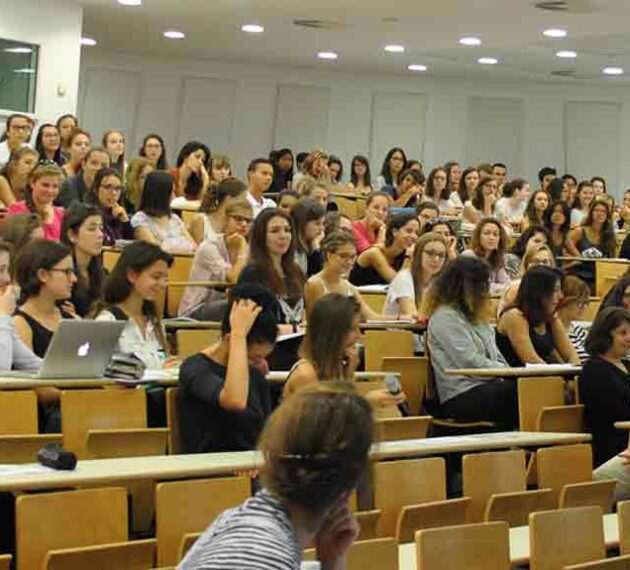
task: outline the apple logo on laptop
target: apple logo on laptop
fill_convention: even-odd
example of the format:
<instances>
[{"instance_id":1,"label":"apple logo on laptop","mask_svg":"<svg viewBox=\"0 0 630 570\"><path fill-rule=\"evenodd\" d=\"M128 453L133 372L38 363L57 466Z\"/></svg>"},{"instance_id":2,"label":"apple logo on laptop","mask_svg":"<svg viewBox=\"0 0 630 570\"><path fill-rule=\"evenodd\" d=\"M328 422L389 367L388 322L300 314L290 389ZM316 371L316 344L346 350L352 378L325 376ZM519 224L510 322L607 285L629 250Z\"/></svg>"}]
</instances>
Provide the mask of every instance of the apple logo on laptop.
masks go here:
<instances>
[{"instance_id":1,"label":"apple logo on laptop","mask_svg":"<svg viewBox=\"0 0 630 570\"><path fill-rule=\"evenodd\" d=\"M89 355L90 349L91 347L89 342L86 342L86 343L79 346L77 352L77 356L81 357L85 357Z\"/></svg>"}]
</instances>

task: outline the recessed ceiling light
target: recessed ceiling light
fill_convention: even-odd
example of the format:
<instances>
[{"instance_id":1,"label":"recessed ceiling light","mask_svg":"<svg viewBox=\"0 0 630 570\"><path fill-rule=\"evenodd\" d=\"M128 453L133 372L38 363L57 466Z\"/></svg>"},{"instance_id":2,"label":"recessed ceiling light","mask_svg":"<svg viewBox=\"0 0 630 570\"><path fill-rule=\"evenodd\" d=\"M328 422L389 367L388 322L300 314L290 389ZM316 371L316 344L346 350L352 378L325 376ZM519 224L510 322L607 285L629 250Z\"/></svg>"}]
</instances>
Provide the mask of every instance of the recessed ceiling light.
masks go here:
<instances>
[{"instance_id":1,"label":"recessed ceiling light","mask_svg":"<svg viewBox=\"0 0 630 570\"><path fill-rule=\"evenodd\" d=\"M395 44L389 44L391 45L386 45L384 48L385 51L392 53L401 53L405 52L405 47L401 45Z\"/></svg>"},{"instance_id":2,"label":"recessed ceiling light","mask_svg":"<svg viewBox=\"0 0 630 570\"><path fill-rule=\"evenodd\" d=\"M407 66L407 70L419 72L427 71L427 66L422 64L411 64Z\"/></svg>"},{"instance_id":3,"label":"recessed ceiling light","mask_svg":"<svg viewBox=\"0 0 630 570\"><path fill-rule=\"evenodd\" d=\"M20 69L16 69L15 68L14 73L25 74L34 74L35 72L35 70L30 68L22 68Z\"/></svg>"},{"instance_id":4,"label":"recessed ceiling light","mask_svg":"<svg viewBox=\"0 0 630 570\"><path fill-rule=\"evenodd\" d=\"M577 58L577 54L575 51L569 50L561 50L556 52L556 57L564 59L572 59Z\"/></svg>"},{"instance_id":5,"label":"recessed ceiling light","mask_svg":"<svg viewBox=\"0 0 630 570\"><path fill-rule=\"evenodd\" d=\"M317 53L317 57L320 59L329 60L337 60L339 55L335 52L329 51L321 51Z\"/></svg>"},{"instance_id":6,"label":"recessed ceiling light","mask_svg":"<svg viewBox=\"0 0 630 570\"><path fill-rule=\"evenodd\" d=\"M479 64L488 65L493 65L498 64L498 59L491 57L482 57L477 60Z\"/></svg>"},{"instance_id":7,"label":"recessed ceiling light","mask_svg":"<svg viewBox=\"0 0 630 570\"><path fill-rule=\"evenodd\" d=\"M165 32L164 33L164 37L168 38L169 39L173 39L180 40L185 38L186 36L183 32L174 30L169 30Z\"/></svg>"},{"instance_id":8,"label":"recessed ceiling light","mask_svg":"<svg viewBox=\"0 0 630 570\"><path fill-rule=\"evenodd\" d=\"M459 39L459 43L462 45L469 46L480 46L482 43L481 39L477 37L473 36L466 36L468 37L463 37Z\"/></svg>"},{"instance_id":9,"label":"recessed ceiling light","mask_svg":"<svg viewBox=\"0 0 630 570\"><path fill-rule=\"evenodd\" d=\"M92 38L86 37L82 37L80 41L81 45L84 46L93 46L97 45L97 41Z\"/></svg>"},{"instance_id":10,"label":"recessed ceiling light","mask_svg":"<svg viewBox=\"0 0 630 570\"><path fill-rule=\"evenodd\" d=\"M32 49L27 47L17 47L13 48L7 48L3 50L8 53L21 54L27 54L32 53Z\"/></svg>"},{"instance_id":11,"label":"recessed ceiling light","mask_svg":"<svg viewBox=\"0 0 630 570\"><path fill-rule=\"evenodd\" d=\"M565 29L557 28L551 28L543 31L542 34L547 37L552 38L564 38L567 36L567 32Z\"/></svg>"},{"instance_id":12,"label":"recessed ceiling light","mask_svg":"<svg viewBox=\"0 0 630 570\"><path fill-rule=\"evenodd\" d=\"M254 24L246 24L241 27L242 32L253 33L263 33L264 31L264 27L260 25Z\"/></svg>"},{"instance_id":13,"label":"recessed ceiling light","mask_svg":"<svg viewBox=\"0 0 630 570\"><path fill-rule=\"evenodd\" d=\"M624 72L623 68L611 66L612 67L605 67L602 71L603 74L608 75L622 75Z\"/></svg>"},{"instance_id":14,"label":"recessed ceiling light","mask_svg":"<svg viewBox=\"0 0 630 570\"><path fill-rule=\"evenodd\" d=\"M141 6L142 4L142 0L117 0L119 4L123 5L124 6Z\"/></svg>"}]
</instances>

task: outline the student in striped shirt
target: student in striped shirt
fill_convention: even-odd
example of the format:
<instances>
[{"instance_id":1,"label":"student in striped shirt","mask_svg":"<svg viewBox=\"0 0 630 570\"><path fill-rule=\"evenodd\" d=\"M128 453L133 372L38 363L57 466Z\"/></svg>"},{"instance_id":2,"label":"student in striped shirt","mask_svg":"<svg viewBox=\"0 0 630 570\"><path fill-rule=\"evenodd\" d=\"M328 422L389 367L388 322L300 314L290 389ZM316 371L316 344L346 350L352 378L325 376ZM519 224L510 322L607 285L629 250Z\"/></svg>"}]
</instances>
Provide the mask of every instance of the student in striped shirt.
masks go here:
<instances>
[{"instance_id":1,"label":"student in striped shirt","mask_svg":"<svg viewBox=\"0 0 630 570\"><path fill-rule=\"evenodd\" d=\"M286 400L271 417L261 436L260 447L266 460L262 473L263 489L239 506L220 515L198 540L178 567L182 570L299 570L302 558L302 550L314 539L318 558L324 570L342 570L346 568L345 553L357 537L359 528L348 505L349 495L368 466L368 454L373 435L371 408L368 402L347 386L331 383L304 388Z\"/></svg>"},{"instance_id":2,"label":"student in striped shirt","mask_svg":"<svg viewBox=\"0 0 630 570\"><path fill-rule=\"evenodd\" d=\"M585 348L585 343L588 332L588 328L576 323L582 321L585 312L589 305L590 293L589 287L584 281L577 277L569 275L564 278L562 284L562 298L558 307L558 316L568 334L569 339L573 345L583 365L588 360L589 356Z\"/></svg>"}]
</instances>

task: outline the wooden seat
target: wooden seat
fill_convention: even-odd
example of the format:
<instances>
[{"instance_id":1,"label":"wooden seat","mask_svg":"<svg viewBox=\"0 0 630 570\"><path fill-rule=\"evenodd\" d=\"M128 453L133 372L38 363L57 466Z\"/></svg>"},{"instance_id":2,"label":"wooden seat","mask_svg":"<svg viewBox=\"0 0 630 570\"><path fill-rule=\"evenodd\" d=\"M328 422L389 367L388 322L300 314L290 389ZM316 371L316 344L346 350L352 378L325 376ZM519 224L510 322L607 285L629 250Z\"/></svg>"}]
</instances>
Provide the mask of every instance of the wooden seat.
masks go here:
<instances>
[{"instance_id":1,"label":"wooden seat","mask_svg":"<svg viewBox=\"0 0 630 570\"><path fill-rule=\"evenodd\" d=\"M12 558L12 556L7 554L5 555L0 555L0 570L10 570L11 566Z\"/></svg>"},{"instance_id":2,"label":"wooden seat","mask_svg":"<svg viewBox=\"0 0 630 570\"><path fill-rule=\"evenodd\" d=\"M466 570L508 570L510 566L508 526L502 522L485 523L445 527L419 531L416 535L417 570L426 570L466 568Z\"/></svg>"},{"instance_id":3,"label":"wooden seat","mask_svg":"<svg viewBox=\"0 0 630 570\"><path fill-rule=\"evenodd\" d=\"M621 554L630 554L630 501L621 501L617 503L617 509L619 532L619 545Z\"/></svg>"},{"instance_id":4,"label":"wooden seat","mask_svg":"<svg viewBox=\"0 0 630 570\"><path fill-rule=\"evenodd\" d=\"M379 526L379 536L388 537L395 536L397 521L403 507L437 501L446 500L446 487L445 462L443 458L427 458L423 459L378 462L373 465L374 507L382 511Z\"/></svg>"},{"instance_id":5,"label":"wooden seat","mask_svg":"<svg viewBox=\"0 0 630 570\"><path fill-rule=\"evenodd\" d=\"M18 562L17 570L41 570L48 553L54 550L123 542L128 541L127 504L127 491L123 488L99 488L60 492L24 495L19 496L16 501L16 554Z\"/></svg>"},{"instance_id":6,"label":"wooden seat","mask_svg":"<svg viewBox=\"0 0 630 570\"><path fill-rule=\"evenodd\" d=\"M124 429L102 430L89 430L87 437L87 457L93 459L123 457L138 457L160 455L166 454L167 448L167 439L169 430L165 428Z\"/></svg>"},{"instance_id":7,"label":"wooden seat","mask_svg":"<svg viewBox=\"0 0 630 570\"><path fill-rule=\"evenodd\" d=\"M158 542L157 555L157 565L162 566L176 564L182 540L185 534L202 531L213 522L216 517L226 509L237 506L250 496L250 480L245 477L207 479L159 483L156 488L156 537Z\"/></svg>"},{"instance_id":8,"label":"wooden seat","mask_svg":"<svg viewBox=\"0 0 630 570\"><path fill-rule=\"evenodd\" d=\"M630 556L626 555L627 556L621 556L574 565L569 566L565 566L563 570L628 570L630 567Z\"/></svg>"},{"instance_id":9,"label":"wooden seat","mask_svg":"<svg viewBox=\"0 0 630 570\"><path fill-rule=\"evenodd\" d=\"M454 499L427 503L418 505L404 506L397 521L395 539L398 544L413 542L417 531L432 528L466 524L470 500L467 496Z\"/></svg>"},{"instance_id":10,"label":"wooden seat","mask_svg":"<svg viewBox=\"0 0 630 570\"><path fill-rule=\"evenodd\" d=\"M552 489L557 504L559 504L560 493L565 485L584 482L592 480L592 450L590 444L560 446L539 449L536 453L538 487Z\"/></svg>"},{"instance_id":11,"label":"wooden seat","mask_svg":"<svg viewBox=\"0 0 630 570\"><path fill-rule=\"evenodd\" d=\"M523 450L514 450L513 451L482 453L465 455L462 460L463 488L463 495L469 497L471 501L469 512L469 522L483 522L487 501L493 494L526 491L526 481L525 454Z\"/></svg>"},{"instance_id":12,"label":"wooden seat","mask_svg":"<svg viewBox=\"0 0 630 570\"><path fill-rule=\"evenodd\" d=\"M180 453L180 433L178 408L177 399L177 388L168 388L166 391L166 403L167 425L169 429L168 436L168 446L169 454L176 454Z\"/></svg>"},{"instance_id":13,"label":"wooden seat","mask_svg":"<svg viewBox=\"0 0 630 570\"><path fill-rule=\"evenodd\" d=\"M45 570L83 570L87 569L98 570L107 568L109 570L150 570L154 566L156 545L155 538L137 541L55 550L48 553L45 564Z\"/></svg>"},{"instance_id":14,"label":"wooden seat","mask_svg":"<svg viewBox=\"0 0 630 570\"><path fill-rule=\"evenodd\" d=\"M584 405L565 405L561 406L544 407L540 410L536 424L536 431L553 432L580 433L584 431L584 422L583 418L584 410Z\"/></svg>"},{"instance_id":15,"label":"wooden seat","mask_svg":"<svg viewBox=\"0 0 630 570\"><path fill-rule=\"evenodd\" d=\"M169 269L168 274L169 281L188 281L192 266L193 257L186 255L173 255L173 263ZM185 287L167 287L166 304L166 316L173 317L177 316L179 305L184 293Z\"/></svg>"},{"instance_id":16,"label":"wooden seat","mask_svg":"<svg viewBox=\"0 0 630 570\"><path fill-rule=\"evenodd\" d=\"M427 384L428 367L429 363L427 357L393 357L385 356L382 361L382 371L395 372L400 373L400 382L402 390L405 394L411 415L421 415L422 404L425 398L425 388Z\"/></svg>"},{"instance_id":17,"label":"wooden seat","mask_svg":"<svg viewBox=\"0 0 630 570\"><path fill-rule=\"evenodd\" d=\"M547 408L564 407L564 379L560 377L536 377L532 378L518 378L518 399L519 423L521 431L541 431L541 413ZM572 432L582 432L581 417L582 406L567 406L567 408L573 409L579 419L576 424L567 425ZM556 416L549 417L549 412L542 415L545 423L544 425L549 428L553 426L553 422ZM560 424L554 427L560 427ZM543 431L551 431L547 429Z\"/></svg>"},{"instance_id":18,"label":"wooden seat","mask_svg":"<svg viewBox=\"0 0 630 570\"><path fill-rule=\"evenodd\" d=\"M180 547L178 555L178 559L182 560L195 543L198 540L202 533L198 532L199 533L187 533L183 536Z\"/></svg>"},{"instance_id":19,"label":"wooden seat","mask_svg":"<svg viewBox=\"0 0 630 570\"><path fill-rule=\"evenodd\" d=\"M603 298L608 292L626 272L630 266L627 262L625 263L606 262L602 263L596 263L595 280L595 295Z\"/></svg>"},{"instance_id":20,"label":"wooden seat","mask_svg":"<svg viewBox=\"0 0 630 570\"><path fill-rule=\"evenodd\" d=\"M187 228L195 217L197 216L198 212L197 210L181 210L180 212L182 220Z\"/></svg>"},{"instance_id":21,"label":"wooden seat","mask_svg":"<svg viewBox=\"0 0 630 570\"><path fill-rule=\"evenodd\" d=\"M530 517L529 529L530 539L530 570L557 570L566 566L601 559L605 557L602 510L598 507L580 507L582 508L564 509L532 513Z\"/></svg>"},{"instance_id":22,"label":"wooden seat","mask_svg":"<svg viewBox=\"0 0 630 570\"><path fill-rule=\"evenodd\" d=\"M410 417L391 418L379 419L375 420L377 441L392 441L410 439L425 439L431 422L431 416L422 416L418 417L408 416Z\"/></svg>"},{"instance_id":23,"label":"wooden seat","mask_svg":"<svg viewBox=\"0 0 630 570\"><path fill-rule=\"evenodd\" d=\"M507 493L493 494L488 500L484 516L484 522L499 521L506 521L510 527L527 526L530 513L554 509L556 506L554 492L550 489L539 489L535 490Z\"/></svg>"},{"instance_id":24,"label":"wooden seat","mask_svg":"<svg viewBox=\"0 0 630 570\"><path fill-rule=\"evenodd\" d=\"M355 542L347 551L347 570L365 570L368 568L377 568L380 570L398 570L399 557L398 552L398 547L393 539L386 538L384 539L364 540Z\"/></svg>"},{"instance_id":25,"label":"wooden seat","mask_svg":"<svg viewBox=\"0 0 630 570\"><path fill-rule=\"evenodd\" d=\"M184 359L192 355L197 353L215 343L220 338L221 330L207 329L180 329L176 331L177 354L180 358Z\"/></svg>"},{"instance_id":26,"label":"wooden seat","mask_svg":"<svg viewBox=\"0 0 630 570\"><path fill-rule=\"evenodd\" d=\"M155 431L147 429L146 408L146 395L144 391L113 388L94 390L73 390L63 391L61 395L61 413L64 448L77 454L78 459L84 459L89 457L88 443L91 430L96 431L95 441L102 441L106 436L99 434L104 430L117 430L120 448L124 445L123 434L125 430L134 430L130 440L137 447L138 440L143 438L140 431L144 430L150 440L154 442ZM162 438L166 437L164 430L159 430ZM128 454L134 453L132 447ZM100 449L104 449L105 443Z\"/></svg>"},{"instance_id":27,"label":"wooden seat","mask_svg":"<svg viewBox=\"0 0 630 570\"><path fill-rule=\"evenodd\" d=\"M559 504L559 508L569 508L587 506L600 506L605 514L612 512L616 482L613 480L604 480L602 481L592 481L580 483L568 484L563 487L560 494Z\"/></svg>"},{"instance_id":28,"label":"wooden seat","mask_svg":"<svg viewBox=\"0 0 630 570\"><path fill-rule=\"evenodd\" d=\"M404 330L369 330L365 332L365 351L366 369L377 371L382 369L382 365L384 357L413 357L414 353L414 341L412 332Z\"/></svg>"},{"instance_id":29,"label":"wooden seat","mask_svg":"<svg viewBox=\"0 0 630 570\"><path fill-rule=\"evenodd\" d=\"M360 526L359 534L357 540L370 540L378 537L378 523L382 512L376 508L375 510L354 512L354 515L356 520Z\"/></svg>"}]
</instances>

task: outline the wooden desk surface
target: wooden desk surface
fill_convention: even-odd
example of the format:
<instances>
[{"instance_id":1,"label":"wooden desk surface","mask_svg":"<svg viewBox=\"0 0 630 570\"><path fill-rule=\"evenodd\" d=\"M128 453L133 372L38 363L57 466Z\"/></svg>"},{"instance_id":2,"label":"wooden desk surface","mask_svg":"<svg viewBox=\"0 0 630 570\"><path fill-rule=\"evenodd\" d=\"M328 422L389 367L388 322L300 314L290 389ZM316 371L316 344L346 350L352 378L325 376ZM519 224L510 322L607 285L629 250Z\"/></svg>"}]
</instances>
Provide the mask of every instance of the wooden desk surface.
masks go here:
<instances>
[{"instance_id":1,"label":"wooden desk surface","mask_svg":"<svg viewBox=\"0 0 630 570\"><path fill-rule=\"evenodd\" d=\"M415 322L397 321L394 320L390 321L368 321L359 323L362 330L380 330L395 329L399 330L422 331L426 330L426 325Z\"/></svg>"},{"instance_id":2,"label":"wooden desk surface","mask_svg":"<svg viewBox=\"0 0 630 570\"><path fill-rule=\"evenodd\" d=\"M168 281L167 285L170 287L188 287L188 286L224 289L228 288L232 286L232 284L223 281L203 280L198 280L194 281Z\"/></svg>"},{"instance_id":3,"label":"wooden desk surface","mask_svg":"<svg viewBox=\"0 0 630 570\"><path fill-rule=\"evenodd\" d=\"M630 265L630 260L623 258L593 258L573 256L560 256L556 259L559 261L582 262L612 263L626 265Z\"/></svg>"},{"instance_id":4,"label":"wooden desk surface","mask_svg":"<svg viewBox=\"0 0 630 570\"><path fill-rule=\"evenodd\" d=\"M529 526L522 526L509 529L510 562L512 566L529 565L530 551ZM604 537L606 548L613 548L619 546L619 535L617 513L603 515L604 533ZM415 543L407 543L399 546L399 570L416 570L417 567Z\"/></svg>"},{"instance_id":5,"label":"wooden desk surface","mask_svg":"<svg viewBox=\"0 0 630 570\"><path fill-rule=\"evenodd\" d=\"M171 480L210 476L261 468L263 460L259 452L248 451L244 452L140 457L88 460L81 460L74 471L52 471L25 473L3 473L0 477L0 491L9 491L58 488L97 484L114 485L133 480ZM417 457L459 451L471 451L570 444L590 441L590 434L514 432L504 432L457 437L451 437L385 442L373 445L371 460L382 460L403 457ZM28 469L32 464L20 466Z\"/></svg>"},{"instance_id":6,"label":"wooden desk surface","mask_svg":"<svg viewBox=\"0 0 630 570\"><path fill-rule=\"evenodd\" d=\"M630 430L630 421L618 421L620 422L615 422L614 425L615 428L620 429Z\"/></svg>"},{"instance_id":7,"label":"wooden desk surface","mask_svg":"<svg viewBox=\"0 0 630 570\"><path fill-rule=\"evenodd\" d=\"M360 381L378 379L384 377L386 374L400 377L401 374L397 372L373 371L364 371L362 372L355 372L354 379ZM288 377L290 371L271 371L266 374L266 380L276 382L284 382Z\"/></svg>"},{"instance_id":8,"label":"wooden desk surface","mask_svg":"<svg viewBox=\"0 0 630 570\"><path fill-rule=\"evenodd\" d=\"M548 376L572 376L581 373L583 367L579 366L553 365L544 366L520 367L497 369L484 368L480 369L472 369L468 368L460 369L445 369L444 374L452 376L491 377L525 377Z\"/></svg>"},{"instance_id":9,"label":"wooden desk surface","mask_svg":"<svg viewBox=\"0 0 630 570\"><path fill-rule=\"evenodd\" d=\"M163 322L164 326L167 331L171 331L181 329L197 329L220 330L221 326L221 322L215 321L201 321L167 320Z\"/></svg>"}]
</instances>

